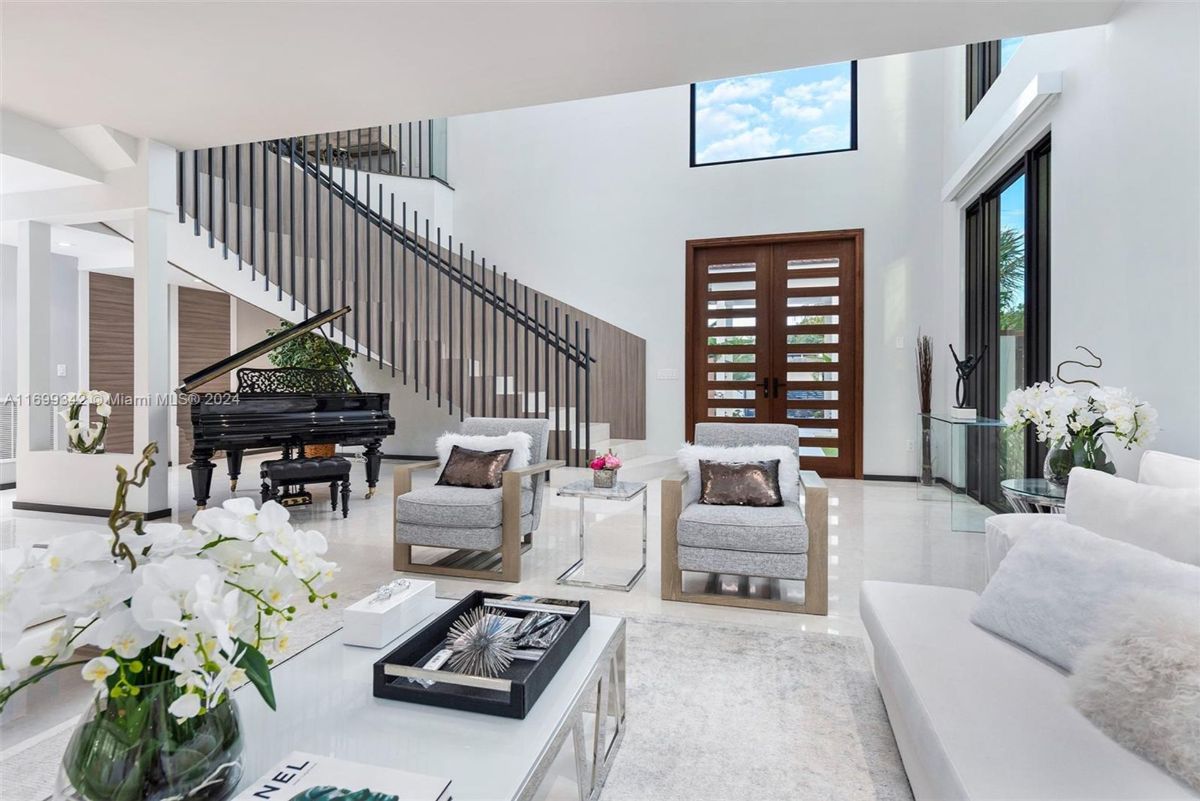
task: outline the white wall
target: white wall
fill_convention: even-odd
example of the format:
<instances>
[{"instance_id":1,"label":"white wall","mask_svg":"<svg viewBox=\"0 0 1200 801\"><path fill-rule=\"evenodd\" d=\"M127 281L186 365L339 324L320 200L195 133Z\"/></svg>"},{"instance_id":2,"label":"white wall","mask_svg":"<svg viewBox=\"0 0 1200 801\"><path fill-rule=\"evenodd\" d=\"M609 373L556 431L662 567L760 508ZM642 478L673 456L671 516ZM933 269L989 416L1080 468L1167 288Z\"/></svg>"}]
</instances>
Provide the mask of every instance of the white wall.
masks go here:
<instances>
[{"instance_id":1,"label":"white wall","mask_svg":"<svg viewBox=\"0 0 1200 801\"><path fill-rule=\"evenodd\" d=\"M1154 448L1200 457L1200 105L1200 5L1125 3L1109 25L1026 38L971 117L963 124L961 50L947 51L945 176L947 180L1037 72L1063 71L1063 93L972 189L977 194L1049 128L1052 136L1051 177L1051 362L1073 357L1075 345L1088 345L1104 359L1100 382L1125 387L1159 409L1162 432ZM944 248L947 286L961 285L961 208L947 203ZM948 291L945 309L946 329L962 336L961 300ZM1121 474L1133 474L1138 454L1117 453Z\"/></svg>"},{"instance_id":2,"label":"white wall","mask_svg":"<svg viewBox=\"0 0 1200 801\"><path fill-rule=\"evenodd\" d=\"M940 323L940 207L943 57L939 51L866 60L859 63L859 151L689 169L689 91L687 86L452 119L450 129L450 162L455 184L455 228L465 242L527 284L642 336L647 340L647 434L652 450L671 453L684 436L684 242L707 237L861 228L865 229L865 317L864 468L867 474L916 474L916 456L906 450L917 429L913 348L916 331ZM661 368L677 369L680 381L657 381Z\"/></svg>"}]
</instances>

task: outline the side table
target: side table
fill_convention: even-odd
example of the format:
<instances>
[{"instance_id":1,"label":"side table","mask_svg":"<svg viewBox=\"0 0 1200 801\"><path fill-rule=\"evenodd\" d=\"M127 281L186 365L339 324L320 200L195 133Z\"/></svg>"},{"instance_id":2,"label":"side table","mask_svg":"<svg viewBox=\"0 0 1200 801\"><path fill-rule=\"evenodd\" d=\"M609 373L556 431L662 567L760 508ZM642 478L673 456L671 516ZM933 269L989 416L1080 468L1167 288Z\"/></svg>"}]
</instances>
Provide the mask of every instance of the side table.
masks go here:
<instances>
[{"instance_id":1,"label":"side table","mask_svg":"<svg viewBox=\"0 0 1200 801\"><path fill-rule=\"evenodd\" d=\"M1016 512L1058 514L1063 513L1065 506L1066 488L1054 484L1044 479L1008 479L1001 482L1002 493Z\"/></svg>"},{"instance_id":2,"label":"side table","mask_svg":"<svg viewBox=\"0 0 1200 801\"><path fill-rule=\"evenodd\" d=\"M647 483L618 481L613 488L596 488L591 479L574 481L560 488L557 494L561 497L577 497L579 501L578 521L579 559L555 579L558 584L584 587L630 591L645 572L647 560ZM586 526L585 503L586 499L627 502L635 499L641 495L642 503L641 563L626 583L606 583L571 577L584 567L586 556Z\"/></svg>"}]
</instances>

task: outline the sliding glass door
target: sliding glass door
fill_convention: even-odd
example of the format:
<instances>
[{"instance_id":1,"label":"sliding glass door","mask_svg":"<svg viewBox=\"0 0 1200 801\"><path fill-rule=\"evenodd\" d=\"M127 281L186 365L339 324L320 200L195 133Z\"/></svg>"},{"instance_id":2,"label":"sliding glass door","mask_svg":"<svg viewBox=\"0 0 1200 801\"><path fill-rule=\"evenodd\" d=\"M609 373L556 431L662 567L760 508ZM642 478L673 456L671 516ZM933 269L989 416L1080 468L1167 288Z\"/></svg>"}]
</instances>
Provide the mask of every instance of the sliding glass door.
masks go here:
<instances>
[{"instance_id":1,"label":"sliding glass door","mask_svg":"<svg viewBox=\"0 0 1200 801\"><path fill-rule=\"evenodd\" d=\"M966 209L966 334L965 351L983 355L980 367L968 385L968 405L974 405L983 417L997 417L1010 391L1049 378L1049 199L1050 140L1048 136ZM1003 508L1000 480L1040 475L1043 452L1030 431L990 433L985 429L970 447L967 491L980 502L999 509Z\"/></svg>"}]
</instances>

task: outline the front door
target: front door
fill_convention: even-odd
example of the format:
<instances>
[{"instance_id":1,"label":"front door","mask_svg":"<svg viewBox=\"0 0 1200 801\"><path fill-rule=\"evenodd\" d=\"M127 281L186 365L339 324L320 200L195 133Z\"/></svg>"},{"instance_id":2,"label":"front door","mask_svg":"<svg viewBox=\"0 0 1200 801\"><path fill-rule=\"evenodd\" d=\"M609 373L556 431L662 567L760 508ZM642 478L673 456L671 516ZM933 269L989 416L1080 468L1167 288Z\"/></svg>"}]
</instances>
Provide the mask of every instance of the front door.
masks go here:
<instances>
[{"instance_id":1,"label":"front door","mask_svg":"<svg viewBox=\"0 0 1200 801\"><path fill-rule=\"evenodd\" d=\"M800 426L801 466L829 477L861 477L861 230L695 241L688 243L688 389L687 434L690 438L697 422L778 422Z\"/></svg>"}]
</instances>

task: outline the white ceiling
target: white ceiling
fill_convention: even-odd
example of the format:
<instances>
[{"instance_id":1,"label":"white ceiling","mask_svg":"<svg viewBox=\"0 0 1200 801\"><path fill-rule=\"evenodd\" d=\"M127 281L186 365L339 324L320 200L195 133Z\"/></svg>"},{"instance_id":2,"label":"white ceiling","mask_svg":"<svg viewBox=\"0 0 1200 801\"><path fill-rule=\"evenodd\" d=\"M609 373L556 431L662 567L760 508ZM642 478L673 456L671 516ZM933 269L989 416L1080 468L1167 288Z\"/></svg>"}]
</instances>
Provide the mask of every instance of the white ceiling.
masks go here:
<instances>
[{"instance_id":1,"label":"white ceiling","mask_svg":"<svg viewBox=\"0 0 1200 801\"><path fill-rule=\"evenodd\" d=\"M3 106L57 128L98 123L180 147L208 146L439 116L448 116L676 85L777 69L955 45L973 41L1105 23L1119 4L1116 0L861 2L510 2L213 2L7 2L0 3L0 66Z\"/></svg>"},{"instance_id":2,"label":"white ceiling","mask_svg":"<svg viewBox=\"0 0 1200 801\"><path fill-rule=\"evenodd\" d=\"M6 154L0 152L0 194L55 189L96 183L87 178Z\"/></svg>"}]
</instances>

